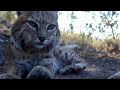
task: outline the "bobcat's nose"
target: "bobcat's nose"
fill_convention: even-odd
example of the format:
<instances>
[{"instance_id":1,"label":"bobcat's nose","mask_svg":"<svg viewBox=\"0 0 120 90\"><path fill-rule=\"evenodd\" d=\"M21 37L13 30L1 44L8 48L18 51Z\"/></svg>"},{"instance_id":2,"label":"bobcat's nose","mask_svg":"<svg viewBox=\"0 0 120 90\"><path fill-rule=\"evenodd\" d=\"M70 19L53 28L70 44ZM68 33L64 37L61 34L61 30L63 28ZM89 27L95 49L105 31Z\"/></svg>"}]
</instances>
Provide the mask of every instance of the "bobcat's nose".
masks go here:
<instances>
[{"instance_id":1,"label":"bobcat's nose","mask_svg":"<svg viewBox=\"0 0 120 90\"><path fill-rule=\"evenodd\" d=\"M39 39L42 43L43 42L46 40L46 37L39 37Z\"/></svg>"}]
</instances>

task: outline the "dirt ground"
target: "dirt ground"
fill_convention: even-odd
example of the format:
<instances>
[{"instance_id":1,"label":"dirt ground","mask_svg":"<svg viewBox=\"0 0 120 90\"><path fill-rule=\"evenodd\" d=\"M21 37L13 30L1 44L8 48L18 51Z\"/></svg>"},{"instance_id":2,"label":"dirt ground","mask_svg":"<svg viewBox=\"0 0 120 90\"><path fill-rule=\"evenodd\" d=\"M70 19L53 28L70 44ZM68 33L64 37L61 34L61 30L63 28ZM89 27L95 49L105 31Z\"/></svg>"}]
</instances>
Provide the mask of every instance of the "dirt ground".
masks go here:
<instances>
[{"instance_id":1,"label":"dirt ground","mask_svg":"<svg viewBox=\"0 0 120 90\"><path fill-rule=\"evenodd\" d=\"M110 54L106 54L103 52L91 51L87 50L89 51L81 50L77 50L75 51L79 54L78 55L85 59L87 66L87 68L79 73L80 74L73 74L61 76L60 75L56 75L55 79L106 79L110 76L114 74L119 71L120 71L120 61L119 57L120 55L118 54L114 55L112 54L108 55Z\"/></svg>"}]
</instances>

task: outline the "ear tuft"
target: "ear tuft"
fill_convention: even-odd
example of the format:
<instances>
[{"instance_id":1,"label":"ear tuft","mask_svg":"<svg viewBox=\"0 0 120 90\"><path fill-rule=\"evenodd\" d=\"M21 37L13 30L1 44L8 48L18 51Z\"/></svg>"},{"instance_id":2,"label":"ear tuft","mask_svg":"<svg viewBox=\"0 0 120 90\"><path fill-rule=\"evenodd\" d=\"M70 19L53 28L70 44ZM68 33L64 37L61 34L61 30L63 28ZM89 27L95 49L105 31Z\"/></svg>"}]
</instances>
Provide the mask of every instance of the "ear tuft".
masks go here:
<instances>
[{"instance_id":1,"label":"ear tuft","mask_svg":"<svg viewBox=\"0 0 120 90\"><path fill-rule=\"evenodd\" d=\"M32 14L32 11L16 11L16 13L18 17L22 15L24 16L28 16Z\"/></svg>"}]
</instances>

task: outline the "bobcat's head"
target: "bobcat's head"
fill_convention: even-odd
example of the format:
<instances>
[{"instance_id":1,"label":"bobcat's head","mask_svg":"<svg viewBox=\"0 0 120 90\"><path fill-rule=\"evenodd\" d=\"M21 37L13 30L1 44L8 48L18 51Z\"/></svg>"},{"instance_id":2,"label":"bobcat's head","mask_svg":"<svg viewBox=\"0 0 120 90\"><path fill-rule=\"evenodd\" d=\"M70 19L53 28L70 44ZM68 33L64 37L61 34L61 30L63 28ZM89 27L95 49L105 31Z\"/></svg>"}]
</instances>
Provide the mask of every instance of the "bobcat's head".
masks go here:
<instances>
[{"instance_id":1,"label":"bobcat's head","mask_svg":"<svg viewBox=\"0 0 120 90\"><path fill-rule=\"evenodd\" d=\"M60 32L58 27L57 18L58 20L57 11L22 11L20 12L19 10L18 16L19 14L18 19L14 24L12 30L12 32L11 41L14 46L17 50L24 50L26 52L38 51L41 50L41 51L44 50L50 51L52 49L59 43L60 36Z\"/></svg>"}]
</instances>

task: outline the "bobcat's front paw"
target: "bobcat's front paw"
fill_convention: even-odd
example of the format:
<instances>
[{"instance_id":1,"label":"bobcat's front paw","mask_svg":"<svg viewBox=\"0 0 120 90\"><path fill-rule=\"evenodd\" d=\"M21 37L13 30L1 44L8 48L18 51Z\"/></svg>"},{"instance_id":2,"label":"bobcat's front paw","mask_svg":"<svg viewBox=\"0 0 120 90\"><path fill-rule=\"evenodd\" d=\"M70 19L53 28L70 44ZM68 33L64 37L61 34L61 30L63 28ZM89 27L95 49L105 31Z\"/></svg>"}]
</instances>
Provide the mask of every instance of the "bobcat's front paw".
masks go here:
<instances>
[{"instance_id":1,"label":"bobcat's front paw","mask_svg":"<svg viewBox=\"0 0 120 90\"><path fill-rule=\"evenodd\" d=\"M78 63L73 66L74 71L78 73L82 70L83 70L87 67L86 64L80 63Z\"/></svg>"},{"instance_id":2,"label":"bobcat's front paw","mask_svg":"<svg viewBox=\"0 0 120 90\"><path fill-rule=\"evenodd\" d=\"M52 74L48 69L42 66L37 66L33 68L29 74L28 73L27 79L51 79L53 75Z\"/></svg>"},{"instance_id":3,"label":"bobcat's front paw","mask_svg":"<svg viewBox=\"0 0 120 90\"><path fill-rule=\"evenodd\" d=\"M60 69L59 73L62 75L70 74L71 72L71 74L74 73L79 73L80 71L85 69L86 67L86 65L81 63L76 63L78 64L67 66L63 67L65 68Z\"/></svg>"},{"instance_id":4,"label":"bobcat's front paw","mask_svg":"<svg viewBox=\"0 0 120 90\"><path fill-rule=\"evenodd\" d=\"M1 74L0 77L0 79L20 79L20 77L12 75L6 74Z\"/></svg>"}]
</instances>

